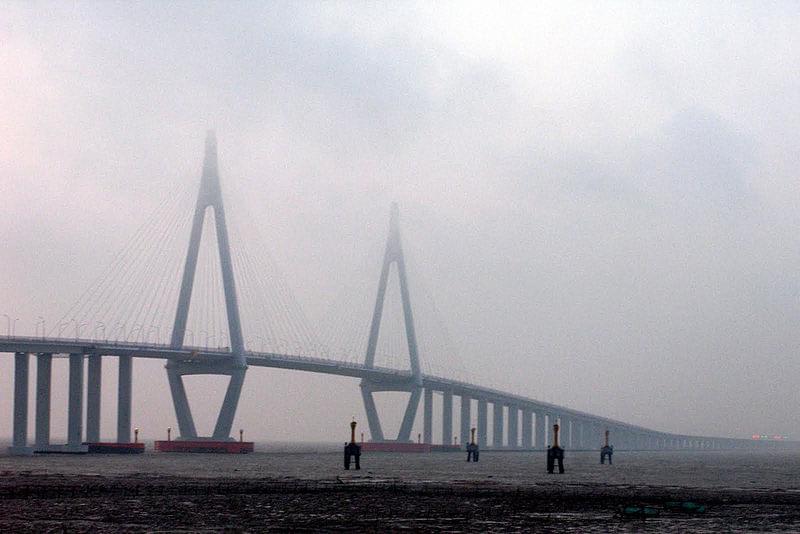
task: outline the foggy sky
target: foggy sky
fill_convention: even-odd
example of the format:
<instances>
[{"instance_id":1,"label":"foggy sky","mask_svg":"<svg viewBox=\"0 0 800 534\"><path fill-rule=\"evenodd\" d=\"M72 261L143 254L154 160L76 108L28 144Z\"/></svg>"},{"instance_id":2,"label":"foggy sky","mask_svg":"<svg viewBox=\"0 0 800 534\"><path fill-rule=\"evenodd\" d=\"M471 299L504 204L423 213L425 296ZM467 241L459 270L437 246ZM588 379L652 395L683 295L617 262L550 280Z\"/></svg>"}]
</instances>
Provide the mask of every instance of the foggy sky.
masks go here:
<instances>
[{"instance_id":1,"label":"foggy sky","mask_svg":"<svg viewBox=\"0 0 800 534\"><path fill-rule=\"evenodd\" d=\"M800 436L797 403L800 302L798 228L800 96L800 8L796 2L722 3L425 3L37 3L0 1L0 197L3 250L0 311L18 319L17 333L32 333L39 315L55 321L107 264L175 184L197 185L205 130L216 129L227 210L245 206L307 315L316 323L333 320L326 311L342 287L358 288L373 299L391 201L400 204L404 239L459 351L461 363L476 380L529 396L665 431L746 437L756 431ZM249 370L235 424L256 439L345 439L350 416L365 420L356 380L256 368ZM136 361L133 422L151 439L175 424L162 363ZM11 434L11 357L0 360L0 436ZM109 357L104 376L103 436L113 436L116 363ZM200 432L211 427L217 399L202 398L194 409ZM66 397L66 362L54 365L54 407ZM220 385L214 377L190 384L190 393ZM53 435L64 434L65 418L54 408ZM388 433L399 426L398 417L383 423Z\"/></svg>"}]
</instances>

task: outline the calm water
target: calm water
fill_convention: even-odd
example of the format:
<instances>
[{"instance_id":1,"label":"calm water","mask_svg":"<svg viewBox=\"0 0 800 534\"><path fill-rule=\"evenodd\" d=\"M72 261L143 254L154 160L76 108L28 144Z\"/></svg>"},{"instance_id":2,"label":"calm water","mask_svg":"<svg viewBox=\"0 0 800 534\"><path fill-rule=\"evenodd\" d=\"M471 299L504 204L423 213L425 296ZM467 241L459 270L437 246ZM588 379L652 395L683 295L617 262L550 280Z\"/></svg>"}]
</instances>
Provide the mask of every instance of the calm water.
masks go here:
<instances>
[{"instance_id":1,"label":"calm water","mask_svg":"<svg viewBox=\"0 0 800 534\"><path fill-rule=\"evenodd\" d=\"M599 465L599 453L567 451L565 475L547 475L545 468L545 455L540 452L483 452L479 464L465 462L465 454L455 453L411 454L371 453L362 456L362 471L343 471L339 445L263 445L256 448L261 451L248 455L170 454L148 452L142 455L119 456L113 455L38 455L31 457L0 456L0 472L117 475L137 473L178 476L331 479L337 477L384 479L407 481L461 481L502 483L516 486L550 484L604 484L618 486L670 486L729 489L800 491L800 450L676 452L616 452L613 466Z\"/></svg>"}]
</instances>

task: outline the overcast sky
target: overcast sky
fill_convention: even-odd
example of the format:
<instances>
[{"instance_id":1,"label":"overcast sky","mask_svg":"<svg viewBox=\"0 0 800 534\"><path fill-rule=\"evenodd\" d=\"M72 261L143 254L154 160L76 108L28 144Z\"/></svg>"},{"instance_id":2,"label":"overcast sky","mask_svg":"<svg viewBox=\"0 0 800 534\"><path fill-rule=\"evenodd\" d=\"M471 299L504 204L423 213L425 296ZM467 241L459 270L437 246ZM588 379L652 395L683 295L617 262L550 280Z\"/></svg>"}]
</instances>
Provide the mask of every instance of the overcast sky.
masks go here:
<instances>
[{"instance_id":1,"label":"overcast sky","mask_svg":"<svg viewBox=\"0 0 800 534\"><path fill-rule=\"evenodd\" d=\"M367 329L391 201L400 204L404 240L413 261L412 299L437 311L457 354L428 365L462 367L472 380L564 405L666 431L735 436L764 432L800 436L797 412L800 371L800 250L798 243L800 92L800 4L793 2L694 2L468 3L0 2L0 192L2 249L0 311L16 321L17 333L33 333L40 315L52 327L172 191L188 191L187 218L199 176L205 130L216 129L226 207L247 228L256 228L313 331L337 331L337 322L354 315ZM235 425L257 439L343 440L350 417L365 419L356 380L264 369L250 369ZM162 363L136 361L134 423L151 439L175 424ZM200 432L211 430L221 381L208 378L192 380L190 391L201 396L195 409ZM11 434L11 357L0 363L0 436ZM109 357L105 368L103 435L113 437L116 362ZM56 364L54 402L64 401L66 363ZM396 408L385 401L387 432L400 426ZM420 310L421 331L442 331ZM65 416L54 413L53 433L64 434ZM185 235L173 248L177 259L185 253ZM368 302L364 314L342 302ZM7 332L7 319L0 314L0 336Z\"/></svg>"}]
</instances>

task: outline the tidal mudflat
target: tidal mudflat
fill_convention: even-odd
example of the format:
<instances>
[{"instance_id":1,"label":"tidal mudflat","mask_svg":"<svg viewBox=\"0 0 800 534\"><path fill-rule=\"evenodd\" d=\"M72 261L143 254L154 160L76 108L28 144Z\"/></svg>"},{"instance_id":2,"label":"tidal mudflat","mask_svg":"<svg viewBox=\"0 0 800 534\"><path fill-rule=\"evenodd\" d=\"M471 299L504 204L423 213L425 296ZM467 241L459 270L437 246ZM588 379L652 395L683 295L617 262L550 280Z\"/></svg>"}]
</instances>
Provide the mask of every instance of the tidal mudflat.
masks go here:
<instances>
[{"instance_id":1,"label":"tidal mudflat","mask_svg":"<svg viewBox=\"0 0 800 534\"><path fill-rule=\"evenodd\" d=\"M364 454L362 471L343 471L340 451L322 445L313 450L259 452L240 456L147 453L139 456L68 456L0 457L0 532L115 532L124 531L195 532L291 530L428 531L520 531L599 532L614 531L751 532L800 530L800 454L796 450L748 452L617 452L614 466L600 466L598 452L568 452L565 475L547 475L543 453L484 451L478 464L464 462L464 454ZM633 520L620 513L623 506L646 505L657 511L658 516ZM690 514L666 507L666 503L687 501L704 504L706 512Z\"/></svg>"}]
</instances>

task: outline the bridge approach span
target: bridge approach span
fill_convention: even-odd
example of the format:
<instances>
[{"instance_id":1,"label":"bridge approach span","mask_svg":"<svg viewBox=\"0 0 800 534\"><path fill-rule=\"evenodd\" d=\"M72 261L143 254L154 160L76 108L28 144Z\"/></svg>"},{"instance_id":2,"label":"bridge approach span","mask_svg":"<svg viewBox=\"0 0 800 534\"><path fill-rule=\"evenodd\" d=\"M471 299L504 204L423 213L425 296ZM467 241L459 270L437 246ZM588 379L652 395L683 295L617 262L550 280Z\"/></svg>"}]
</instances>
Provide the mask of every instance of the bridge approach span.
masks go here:
<instances>
[{"instance_id":1,"label":"bridge approach span","mask_svg":"<svg viewBox=\"0 0 800 534\"><path fill-rule=\"evenodd\" d=\"M635 425L531 398L461 381L425 374L421 375L421 386L425 392L424 415L426 442L432 442L432 394L441 394L443 398L442 436L452 435L452 397L461 397L461 427L469 429L473 423L472 412L473 401L477 402L479 438L488 447L510 449L541 449L546 447L549 426L558 420L564 429L564 440L574 449L594 448L599 442L599 435L609 428L621 447L649 449L720 448L738 448L754 445L751 440L673 434ZM160 359L178 364L189 364L194 374L215 374L217 362L226 363L230 360L230 349L209 350L203 347L172 348L168 345L85 340L47 339L28 337L0 337L0 353L11 353L22 359L31 354L47 357L60 354L93 360L104 357ZM417 380L413 372L315 357L267 352L245 351L247 366L265 367L351 377L381 385L381 391L407 391ZM493 442L487 441L488 425L487 407L490 403L493 407ZM90 375L87 385L89 392L95 386ZM15 391L15 424L19 417ZM119 408L130 417L130 405ZM128 433L124 429L117 429L123 439ZM87 434L100 432L96 429L87 428ZM87 411L100 409L89 405ZM520 437L519 417L522 421ZM86 397L92 403L92 394ZM15 428L15 435L22 430Z\"/></svg>"}]
</instances>

